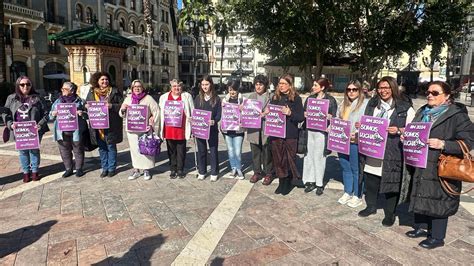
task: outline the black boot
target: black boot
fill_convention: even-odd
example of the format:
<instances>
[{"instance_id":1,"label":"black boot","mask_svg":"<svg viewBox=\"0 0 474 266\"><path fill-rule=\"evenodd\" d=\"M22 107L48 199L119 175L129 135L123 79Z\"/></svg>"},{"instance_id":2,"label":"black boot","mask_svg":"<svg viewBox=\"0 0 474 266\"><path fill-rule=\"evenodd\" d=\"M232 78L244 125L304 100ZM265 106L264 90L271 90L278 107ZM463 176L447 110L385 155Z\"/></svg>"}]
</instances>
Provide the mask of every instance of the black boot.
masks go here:
<instances>
[{"instance_id":1,"label":"black boot","mask_svg":"<svg viewBox=\"0 0 474 266\"><path fill-rule=\"evenodd\" d=\"M281 193L283 195L287 195L291 192L294 187L294 186L291 181L292 181L289 177L283 179L283 189Z\"/></svg>"},{"instance_id":2,"label":"black boot","mask_svg":"<svg viewBox=\"0 0 474 266\"><path fill-rule=\"evenodd\" d=\"M287 178L279 178L279 181L278 186L274 193L277 194L282 194L282 192L284 189L284 180Z\"/></svg>"}]
</instances>

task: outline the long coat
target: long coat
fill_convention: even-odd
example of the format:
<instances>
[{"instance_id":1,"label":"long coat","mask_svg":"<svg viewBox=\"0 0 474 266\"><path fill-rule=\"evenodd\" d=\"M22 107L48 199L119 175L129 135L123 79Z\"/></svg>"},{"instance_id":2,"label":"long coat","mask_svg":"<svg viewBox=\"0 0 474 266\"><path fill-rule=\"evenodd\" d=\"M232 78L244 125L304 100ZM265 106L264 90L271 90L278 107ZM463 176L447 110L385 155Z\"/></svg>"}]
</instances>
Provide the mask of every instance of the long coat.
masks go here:
<instances>
[{"instance_id":1,"label":"long coat","mask_svg":"<svg viewBox=\"0 0 474 266\"><path fill-rule=\"evenodd\" d=\"M430 216L444 218L453 215L457 212L459 205L459 196L451 196L444 191L441 186L438 175L438 159L441 153L440 150L430 148L428 154L427 165L426 169L409 167L409 169L412 174L412 188L410 200L409 211ZM465 105L458 103L449 105L451 106L432 125L429 138L437 138L445 141L445 146L443 150L443 154L458 155L462 155L462 151L456 140L463 140L470 150L474 144L474 125L470 120ZM461 182L457 181L448 181L453 188L459 192L461 189ZM418 111L413 121L421 121L422 117L421 111L426 107L422 106Z\"/></svg>"},{"instance_id":2,"label":"long coat","mask_svg":"<svg viewBox=\"0 0 474 266\"><path fill-rule=\"evenodd\" d=\"M58 98L53 104L50 111L49 120L54 121L53 140L56 141L63 140L63 131L60 130L58 124L57 117L52 115L51 112L56 110L58 104L61 103L61 98ZM73 141L76 142L82 141L82 135L84 131L88 130L88 126L86 121L87 119L87 113L83 112L82 116L78 116L78 129L74 131L73 132ZM78 96L74 102L76 105L78 111L84 111L85 111L85 104L83 100L79 97Z\"/></svg>"},{"instance_id":3,"label":"long coat","mask_svg":"<svg viewBox=\"0 0 474 266\"><path fill-rule=\"evenodd\" d=\"M119 112L121 105L123 101L123 96L121 92L116 88L112 88L112 90L108 98L107 102L113 106L109 110L109 129L105 129L105 140L107 144L115 144L119 143L123 141L123 119L119 116ZM95 101L94 93L94 89L92 87L87 95L86 101ZM93 130L91 136L91 140L93 143L97 143L98 134L98 130Z\"/></svg>"}]
</instances>

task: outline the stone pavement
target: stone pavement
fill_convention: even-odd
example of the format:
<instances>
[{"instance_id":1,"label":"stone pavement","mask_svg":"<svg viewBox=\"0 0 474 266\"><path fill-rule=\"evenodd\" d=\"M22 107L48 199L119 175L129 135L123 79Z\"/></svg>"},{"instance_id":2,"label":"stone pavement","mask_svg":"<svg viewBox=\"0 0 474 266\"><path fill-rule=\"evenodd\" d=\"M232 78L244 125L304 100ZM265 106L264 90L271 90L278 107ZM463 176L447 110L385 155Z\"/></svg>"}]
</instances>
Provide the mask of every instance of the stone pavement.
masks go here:
<instances>
[{"instance_id":1,"label":"stone pavement","mask_svg":"<svg viewBox=\"0 0 474 266\"><path fill-rule=\"evenodd\" d=\"M56 145L47 134L42 143L42 181L25 184L20 181L18 156L11 144L0 144L0 265L171 265L193 264L230 265L269 264L275 265L310 264L472 264L474 257L473 194L462 197L463 203L456 215L450 218L445 247L429 251L418 247L419 240L408 239L403 233L411 229L412 217L406 211L406 206L399 206L396 224L391 228L382 227L383 210L367 218L359 218L356 213L365 206L354 209L338 204L337 199L342 195L340 169L336 156L332 155L328 158L326 173L327 185L323 195L318 197L313 193L306 194L300 189L295 189L287 196L275 195L276 182L268 186L228 178L227 159L224 141L220 139L219 154L223 174L218 182L198 181L195 177L192 141L188 143L187 167L190 171L185 179L168 180L166 151L159 156L152 181L126 179L131 168L127 141L119 145L119 169L116 177L100 179L99 159L89 156L86 166L87 174L81 178L72 177L65 179L59 178L63 168ZM248 178L251 174L249 146L244 142L243 161Z\"/></svg>"}]
</instances>

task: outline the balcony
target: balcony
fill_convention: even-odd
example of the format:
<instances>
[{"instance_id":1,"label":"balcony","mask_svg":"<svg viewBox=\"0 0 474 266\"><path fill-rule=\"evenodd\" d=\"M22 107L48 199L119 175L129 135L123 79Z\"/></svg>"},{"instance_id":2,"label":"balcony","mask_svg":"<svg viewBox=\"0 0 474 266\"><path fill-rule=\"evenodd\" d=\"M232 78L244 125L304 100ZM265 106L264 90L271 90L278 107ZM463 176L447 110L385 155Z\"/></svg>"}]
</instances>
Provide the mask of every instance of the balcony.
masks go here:
<instances>
[{"instance_id":1,"label":"balcony","mask_svg":"<svg viewBox=\"0 0 474 266\"><path fill-rule=\"evenodd\" d=\"M17 5L8 3L3 3L5 15L9 13L25 18L25 20L35 20L44 21L45 19L44 12L35 10Z\"/></svg>"}]
</instances>

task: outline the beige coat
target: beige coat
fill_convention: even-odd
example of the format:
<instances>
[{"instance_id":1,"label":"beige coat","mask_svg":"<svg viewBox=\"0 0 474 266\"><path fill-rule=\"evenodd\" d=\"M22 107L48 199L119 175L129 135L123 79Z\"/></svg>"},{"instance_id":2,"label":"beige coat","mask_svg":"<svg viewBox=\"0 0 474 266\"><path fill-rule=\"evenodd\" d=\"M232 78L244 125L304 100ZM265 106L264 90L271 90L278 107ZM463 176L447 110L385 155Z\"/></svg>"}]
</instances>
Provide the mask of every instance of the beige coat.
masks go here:
<instances>
[{"instance_id":1,"label":"beige coat","mask_svg":"<svg viewBox=\"0 0 474 266\"><path fill-rule=\"evenodd\" d=\"M254 144L258 144L259 142L259 134L260 130L262 132L261 137L262 135L262 144L264 144L267 140L267 136L263 134L264 117L263 119L262 117L262 124L260 129L248 128L247 131L247 141ZM262 109L262 113L265 108L266 108L268 103L270 102L272 94L267 91L263 94L264 103ZM257 96L256 92L252 92L248 97L248 99L256 100Z\"/></svg>"},{"instance_id":2,"label":"beige coat","mask_svg":"<svg viewBox=\"0 0 474 266\"><path fill-rule=\"evenodd\" d=\"M133 168L138 169L150 169L155 167L155 156L147 156L140 154L138 144L138 138L144 133L136 132L127 132L127 136L129 144L132 163ZM151 96L147 95L140 102L141 105L148 105L148 120L152 115L154 124L153 128L154 132L159 133L160 127L159 121L160 117L160 108L156 102ZM123 103L131 106L131 95L128 95ZM119 112L119 115L124 118L126 118L126 113Z\"/></svg>"},{"instance_id":3,"label":"beige coat","mask_svg":"<svg viewBox=\"0 0 474 266\"><path fill-rule=\"evenodd\" d=\"M192 110L194 109L194 105L192 95L186 92L182 92L181 96L182 100L184 103L184 111L186 120L185 121L185 137L188 141L191 137L191 123L190 119L192 114ZM159 100L160 116L160 136L163 140L164 139L163 135L164 125L164 107L165 103L168 99L170 91L161 96Z\"/></svg>"}]
</instances>

